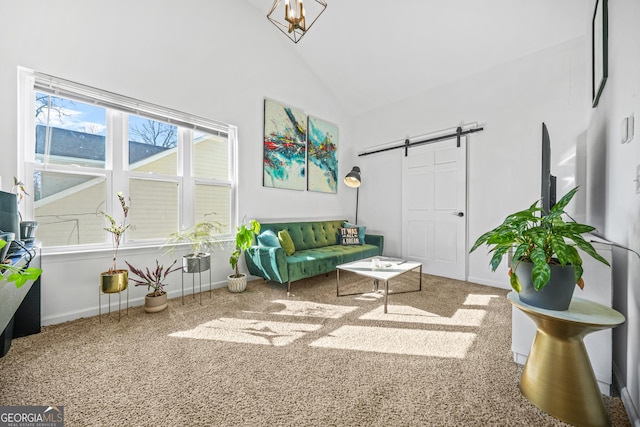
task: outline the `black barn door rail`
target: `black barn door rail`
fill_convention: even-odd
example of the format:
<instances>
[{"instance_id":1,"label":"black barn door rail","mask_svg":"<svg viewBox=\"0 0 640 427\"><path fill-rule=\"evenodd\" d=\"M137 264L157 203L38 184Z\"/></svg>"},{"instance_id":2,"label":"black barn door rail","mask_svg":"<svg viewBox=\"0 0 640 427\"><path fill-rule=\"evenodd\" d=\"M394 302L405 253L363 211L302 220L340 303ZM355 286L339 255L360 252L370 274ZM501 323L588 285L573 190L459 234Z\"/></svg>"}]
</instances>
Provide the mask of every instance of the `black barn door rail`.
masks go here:
<instances>
[{"instance_id":1,"label":"black barn door rail","mask_svg":"<svg viewBox=\"0 0 640 427\"><path fill-rule=\"evenodd\" d=\"M465 130L463 131L461 127L458 127L455 133L444 135L423 140L419 141L412 142L408 139L405 140L403 144L394 146L387 147L370 151L366 151L358 154L359 157L377 153L384 152L396 149L403 148L405 149L405 156L407 156L409 147L427 144L449 139L453 138L457 138L457 146L460 147L460 140L461 136L481 131L483 130L483 127L476 128Z\"/></svg>"}]
</instances>

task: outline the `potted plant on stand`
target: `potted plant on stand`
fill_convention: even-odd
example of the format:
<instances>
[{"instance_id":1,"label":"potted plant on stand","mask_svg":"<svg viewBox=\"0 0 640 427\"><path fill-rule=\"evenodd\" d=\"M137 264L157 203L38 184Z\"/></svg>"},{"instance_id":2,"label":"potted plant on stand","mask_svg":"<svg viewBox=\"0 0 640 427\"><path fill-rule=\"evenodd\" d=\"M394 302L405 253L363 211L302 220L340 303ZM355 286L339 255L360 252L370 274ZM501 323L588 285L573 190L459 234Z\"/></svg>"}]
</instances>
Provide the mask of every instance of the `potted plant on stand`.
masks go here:
<instances>
[{"instance_id":1,"label":"potted plant on stand","mask_svg":"<svg viewBox=\"0 0 640 427\"><path fill-rule=\"evenodd\" d=\"M216 236L222 233L223 225L216 221L204 221L181 231L171 234L165 242L165 246L170 245L169 251L172 251L175 245L179 243L186 242L191 245L191 253L187 254L183 256L183 268L186 273L197 273L206 271L210 269L211 253L215 245L219 245L220 241L216 240Z\"/></svg>"},{"instance_id":2,"label":"potted plant on stand","mask_svg":"<svg viewBox=\"0 0 640 427\"><path fill-rule=\"evenodd\" d=\"M116 265L118 250L123 236L125 232L130 226L130 224L126 224L129 208L126 204L124 196L122 192L118 192L117 196L123 212L123 217L122 222L118 223L112 216L103 211L101 213L110 223L109 227L103 228L111 234L114 249L111 266L109 270L100 274L101 284L101 289L103 293L116 293L126 289L128 282L128 270L119 270Z\"/></svg>"},{"instance_id":3,"label":"potted plant on stand","mask_svg":"<svg viewBox=\"0 0 640 427\"><path fill-rule=\"evenodd\" d=\"M243 292L246 288L246 275L239 272L238 265L239 259L243 252L251 246L254 240L255 235L259 233L261 225L257 220L251 220L248 227L244 224L236 229L237 231L235 241L235 249L230 258L231 267L235 270L234 274L228 276L228 289L232 292Z\"/></svg>"},{"instance_id":4,"label":"potted plant on stand","mask_svg":"<svg viewBox=\"0 0 640 427\"><path fill-rule=\"evenodd\" d=\"M156 267L153 271L147 267L144 271L133 266L127 261L125 261L131 272L140 279L130 278L135 284L135 286L147 286L148 291L154 290L145 296L144 308L145 312L150 313L158 312L163 310L168 306L167 298L167 294L164 288L168 284L164 283L169 274L180 269L181 267L173 268L177 261L176 259L166 270L156 259Z\"/></svg>"},{"instance_id":5,"label":"potted plant on stand","mask_svg":"<svg viewBox=\"0 0 640 427\"><path fill-rule=\"evenodd\" d=\"M509 271L511 287L518 293L521 301L530 305L553 310L566 310L569 306L576 283L581 289L584 287L582 261L578 248L602 263L609 265L607 261L597 253L593 246L583 238L582 234L588 233L596 229L591 226L577 223L572 219L565 221L562 216L568 216L564 210L577 191L576 187L559 200L546 215L537 215L542 212L537 201L527 209L507 216L502 224L479 237L469 252L472 252L484 244L491 247L490 253L493 253L490 263L493 272L499 266L504 255L513 250L513 262Z\"/></svg>"}]
</instances>

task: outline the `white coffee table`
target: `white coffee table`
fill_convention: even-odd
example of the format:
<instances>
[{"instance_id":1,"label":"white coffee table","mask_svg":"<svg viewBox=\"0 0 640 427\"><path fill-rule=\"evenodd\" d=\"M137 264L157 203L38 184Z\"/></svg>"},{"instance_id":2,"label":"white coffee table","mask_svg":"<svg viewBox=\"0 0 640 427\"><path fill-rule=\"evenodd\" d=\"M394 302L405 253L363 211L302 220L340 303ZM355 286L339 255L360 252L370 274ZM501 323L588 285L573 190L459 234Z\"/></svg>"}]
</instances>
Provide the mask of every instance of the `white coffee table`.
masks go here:
<instances>
[{"instance_id":1,"label":"white coffee table","mask_svg":"<svg viewBox=\"0 0 640 427\"><path fill-rule=\"evenodd\" d=\"M421 263L395 258L377 256L339 265L336 267L337 289L337 296L359 295L367 292L361 292L345 294L340 294L339 288L340 284L340 272L341 270L355 273L362 276L373 278L373 292L378 292L379 285L379 281L384 281L384 313L387 313L387 299L389 292L389 280L415 269L419 269L419 289L407 291L393 292L396 294L421 291L422 285L422 265ZM374 268L374 259L378 259L382 266L379 268Z\"/></svg>"}]
</instances>

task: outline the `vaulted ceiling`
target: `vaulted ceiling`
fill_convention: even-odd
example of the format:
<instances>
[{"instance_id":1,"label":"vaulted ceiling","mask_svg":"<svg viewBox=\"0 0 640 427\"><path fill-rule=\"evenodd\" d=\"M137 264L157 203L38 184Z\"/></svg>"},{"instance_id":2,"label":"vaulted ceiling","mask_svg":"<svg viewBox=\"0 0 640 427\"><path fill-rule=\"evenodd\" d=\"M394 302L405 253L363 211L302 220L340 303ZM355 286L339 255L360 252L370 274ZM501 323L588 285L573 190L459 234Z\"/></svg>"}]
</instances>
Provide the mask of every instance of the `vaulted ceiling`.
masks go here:
<instances>
[{"instance_id":1,"label":"vaulted ceiling","mask_svg":"<svg viewBox=\"0 0 640 427\"><path fill-rule=\"evenodd\" d=\"M350 114L357 115L377 107L393 103L501 64L579 37L588 37L590 32L592 1L576 0L327 0L328 7L300 42L295 44L268 22L266 17L273 0L246 0L265 16L264 20L308 65Z\"/></svg>"}]
</instances>

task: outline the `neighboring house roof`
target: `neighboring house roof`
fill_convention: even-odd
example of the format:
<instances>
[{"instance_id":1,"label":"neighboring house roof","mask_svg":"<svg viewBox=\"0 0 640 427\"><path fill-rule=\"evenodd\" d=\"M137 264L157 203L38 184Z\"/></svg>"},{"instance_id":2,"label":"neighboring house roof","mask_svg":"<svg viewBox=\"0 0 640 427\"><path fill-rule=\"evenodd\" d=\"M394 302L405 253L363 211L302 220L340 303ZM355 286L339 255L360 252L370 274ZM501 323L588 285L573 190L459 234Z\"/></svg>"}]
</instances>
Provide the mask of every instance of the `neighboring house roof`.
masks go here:
<instances>
[{"instance_id":1,"label":"neighboring house roof","mask_svg":"<svg viewBox=\"0 0 640 427\"><path fill-rule=\"evenodd\" d=\"M61 128L51 127L51 145L49 155L98 161L105 161L105 136L64 129ZM167 150L169 148L132 141L129 141L129 162L132 164L150 157ZM46 133L46 126L42 125L36 125L36 153L40 154L44 154Z\"/></svg>"}]
</instances>

